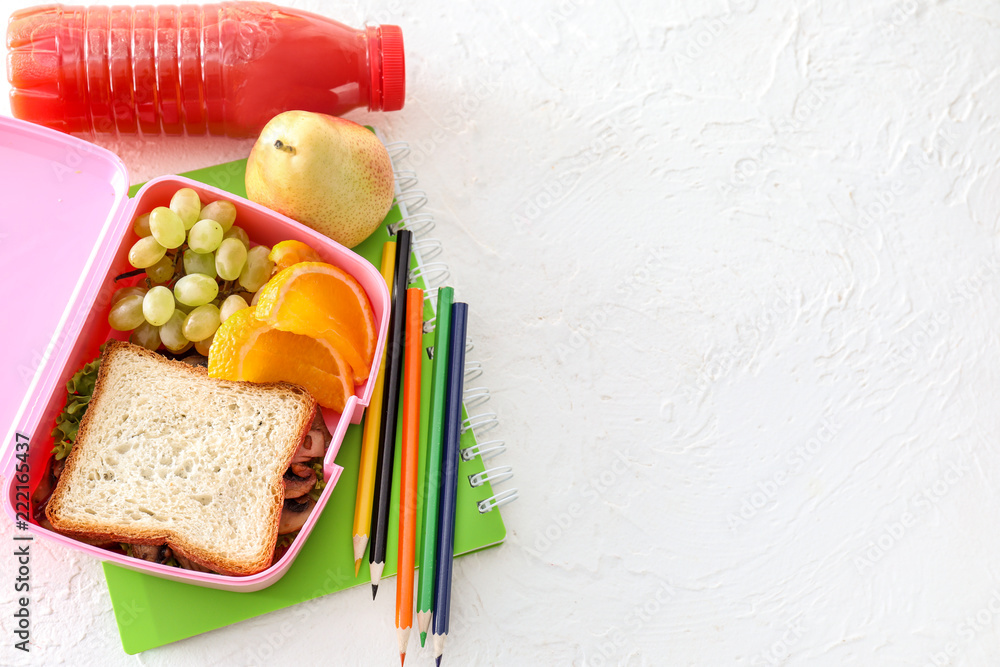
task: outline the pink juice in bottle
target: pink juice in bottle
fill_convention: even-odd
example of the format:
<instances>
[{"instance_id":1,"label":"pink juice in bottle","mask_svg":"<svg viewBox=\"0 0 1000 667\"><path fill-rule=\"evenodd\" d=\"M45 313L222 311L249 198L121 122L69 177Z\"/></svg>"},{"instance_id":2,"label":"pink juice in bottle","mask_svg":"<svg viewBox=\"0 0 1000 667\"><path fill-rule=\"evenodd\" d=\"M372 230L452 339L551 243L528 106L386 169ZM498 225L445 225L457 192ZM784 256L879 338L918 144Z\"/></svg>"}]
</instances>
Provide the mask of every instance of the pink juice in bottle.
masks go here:
<instances>
[{"instance_id":1,"label":"pink juice in bottle","mask_svg":"<svg viewBox=\"0 0 1000 667\"><path fill-rule=\"evenodd\" d=\"M370 26L360 31L315 14L259 2L227 2L204 5L115 7L46 5L17 11L10 18L7 36L12 115L69 133L82 134L204 135L255 136L271 117L283 111L297 109L339 115L356 108L387 111L402 109L405 93L405 65L401 30L393 25Z\"/></svg>"}]
</instances>

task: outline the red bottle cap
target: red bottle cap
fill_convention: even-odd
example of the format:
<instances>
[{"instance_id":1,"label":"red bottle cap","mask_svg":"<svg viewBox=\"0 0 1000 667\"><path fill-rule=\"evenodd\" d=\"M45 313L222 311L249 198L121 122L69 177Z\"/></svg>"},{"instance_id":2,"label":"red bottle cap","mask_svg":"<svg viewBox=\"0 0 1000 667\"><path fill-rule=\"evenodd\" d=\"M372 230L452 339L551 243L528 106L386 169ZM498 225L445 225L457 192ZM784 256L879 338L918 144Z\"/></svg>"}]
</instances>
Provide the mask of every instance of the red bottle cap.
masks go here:
<instances>
[{"instance_id":1,"label":"red bottle cap","mask_svg":"<svg viewBox=\"0 0 1000 667\"><path fill-rule=\"evenodd\" d=\"M382 65L382 111L394 111L403 108L405 99L405 62L402 32L398 26L392 25L380 25L381 41Z\"/></svg>"}]
</instances>

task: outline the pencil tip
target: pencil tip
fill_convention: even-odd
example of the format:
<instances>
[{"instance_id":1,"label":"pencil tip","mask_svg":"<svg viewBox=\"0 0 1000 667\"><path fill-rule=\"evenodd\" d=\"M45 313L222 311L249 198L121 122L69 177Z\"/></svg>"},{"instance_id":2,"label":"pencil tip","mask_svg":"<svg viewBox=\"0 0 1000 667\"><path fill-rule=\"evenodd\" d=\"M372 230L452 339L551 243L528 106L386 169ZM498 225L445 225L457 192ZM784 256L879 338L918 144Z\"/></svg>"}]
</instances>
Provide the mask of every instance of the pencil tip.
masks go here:
<instances>
[{"instance_id":1,"label":"pencil tip","mask_svg":"<svg viewBox=\"0 0 1000 667\"><path fill-rule=\"evenodd\" d=\"M435 659L436 667L440 667L442 656L437 656Z\"/></svg>"},{"instance_id":2,"label":"pencil tip","mask_svg":"<svg viewBox=\"0 0 1000 667\"><path fill-rule=\"evenodd\" d=\"M368 542L368 535L353 535L353 542L355 562L359 562L364 555Z\"/></svg>"},{"instance_id":3,"label":"pencil tip","mask_svg":"<svg viewBox=\"0 0 1000 667\"><path fill-rule=\"evenodd\" d=\"M432 613L429 611L417 611L417 625L422 639L421 643L423 646L427 632L431 625L431 621Z\"/></svg>"},{"instance_id":4,"label":"pencil tip","mask_svg":"<svg viewBox=\"0 0 1000 667\"><path fill-rule=\"evenodd\" d=\"M435 659L437 664L440 665L440 662L443 655L444 647L447 638L447 634L433 634L433 639Z\"/></svg>"},{"instance_id":5,"label":"pencil tip","mask_svg":"<svg viewBox=\"0 0 1000 667\"><path fill-rule=\"evenodd\" d=\"M425 646L427 632L420 632L420 641L421 647Z\"/></svg>"},{"instance_id":6,"label":"pencil tip","mask_svg":"<svg viewBox=\"0 0 1000 667\"><path fill-rule=\"evenodd\" d=\"M401 662L401 666L405 664L405 656L406 656L405 652L404 652L400 654Z\"/></svg>"},{"instance_id":7,"label":"pencil tip","mask_svg":"<svg viewBox=\"0 0 1000 667\"><path fill-rule=\"evenodd\" d=\"M382 562L370 562L370 567L371 581L373 588L377 590L377 587L381 579L381 577L384 567L384 561ZM373 594L373 600L374 598L374 592Z\"/></svg>"},{"instance_id":8,"label":"pencil tip","mask_svg":"<svg viewBox=\"0 0 1000 667\"><path fill-rule=\"evenodd\" d=\"M355 576L358 576L360 568L361 560L360 558L355 560Z\"/></svg>"},{"instance_id":9,"label":"pencil tip","mask_svg":"<svg viewBox=\"0 0 1000 667\"><path fill-rule=\"evenodd\" d=\"M372 594L373 600L375 599L377 594L378 586L377 584L372 584Z\"/></svg>"}]
</instances>

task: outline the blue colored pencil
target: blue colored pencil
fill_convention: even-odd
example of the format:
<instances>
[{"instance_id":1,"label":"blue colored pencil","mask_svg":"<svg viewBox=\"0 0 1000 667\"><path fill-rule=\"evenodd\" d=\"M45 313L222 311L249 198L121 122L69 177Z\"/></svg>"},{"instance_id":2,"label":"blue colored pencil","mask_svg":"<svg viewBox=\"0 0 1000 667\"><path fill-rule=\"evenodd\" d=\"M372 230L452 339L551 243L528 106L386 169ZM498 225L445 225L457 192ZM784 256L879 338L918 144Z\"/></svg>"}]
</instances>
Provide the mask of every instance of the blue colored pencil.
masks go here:
<instances>
[{"instance_id":1,"label":"blue colored pencil","mask_svg":"<svg viewBox=\"0 0 1000 667\"><path fill-rule=\"evenodd\" d=\"M457 484L462 416L462 405L468 306L464 303L453 303L452 308L452 333L449 348L449 357L444 440L439 511L437 553L433 609L432 632L436 664L440 665L449 626Z\"/></svg>"}]
</instances>

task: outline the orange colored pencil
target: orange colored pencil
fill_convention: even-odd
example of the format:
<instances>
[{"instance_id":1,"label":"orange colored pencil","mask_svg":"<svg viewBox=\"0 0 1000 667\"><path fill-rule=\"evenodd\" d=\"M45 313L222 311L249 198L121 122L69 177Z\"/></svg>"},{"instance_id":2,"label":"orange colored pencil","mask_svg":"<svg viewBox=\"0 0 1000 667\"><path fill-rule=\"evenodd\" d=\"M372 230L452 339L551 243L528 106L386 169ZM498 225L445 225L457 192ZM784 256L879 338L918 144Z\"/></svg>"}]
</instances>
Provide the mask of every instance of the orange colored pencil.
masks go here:
<instances>
[{"instance_id":1,"label":"orange colored pencil","mask_svg":"<svg viewBox=\"0 0 1000 667\"><path fill-rule=\"evenodd\" d=\"M401 663L405 663L405 656L412 625L415 555L419 447L422 331L423 319L423 290L416 288L407 289L404 372L403 383L402 443L400 483L399 537L396 588L396 623Z\"/></svg>"},{"instance_id":2,"label":"orange colored pencil","mask_svg":"<svg viewBox=\"0 0 1000 667\"><path fill-rule=\"evenodd\" d=\"M371 519L379 436L388 344L383 349L379 371L375 380L375 387L364 418L364 424L353 530L353 543L355 562L355 576L359 571L360 565L368 544ZM381 273L391 291L395 272L395 241L384 242L381 265Z\"/></svg>"}]
</instances>

